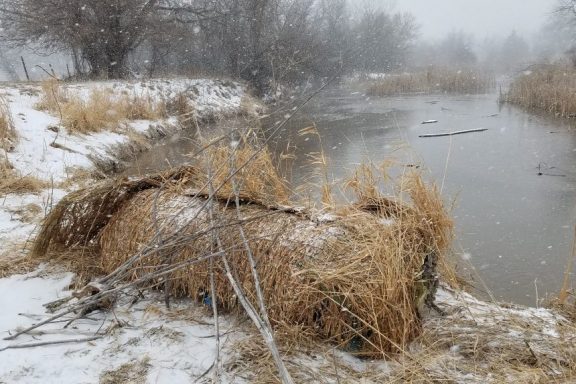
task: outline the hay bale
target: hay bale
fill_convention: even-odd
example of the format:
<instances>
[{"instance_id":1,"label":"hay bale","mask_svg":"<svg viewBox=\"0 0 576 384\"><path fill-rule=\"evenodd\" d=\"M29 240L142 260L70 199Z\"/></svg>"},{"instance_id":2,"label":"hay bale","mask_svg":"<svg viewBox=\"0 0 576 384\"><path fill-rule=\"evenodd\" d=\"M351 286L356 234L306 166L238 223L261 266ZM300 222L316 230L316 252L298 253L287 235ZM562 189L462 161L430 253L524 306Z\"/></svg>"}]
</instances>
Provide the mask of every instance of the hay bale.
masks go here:
<instances>
[{"instance_id":1,"label":"hay bale","mask_svg":"<svg viewBox=\"0 0 576 384\"><path fill-rule=\"evenodd\" d=\"M284 212L263 216L269 208L254 204L242 206L243 226L256 259L269 317L274 324L298 324L314 330L322 338L364 354L378 354L401 349L418 334L420 325L416 307L422 291L418 284L426 257L434 251L431 240L408 216L387 220L362 210L350 209L327 218L312 220L308 217ZM130 278L135 280L166 263L176 263L209 254L214 249L208 213L202 209L205 199L164 192L157 199L155 191L149 190L140 193L124 205L103 229L100 240L103 269L112 272L148 244L158 228L162 228L164 239L178 233L181 239L191 238L164 252L143 259L133 266ZM172 294L203 300L210 296L211 302L208 261L187 267L174 273L170 286ZM247 255L241 241L238 226L227 226L220 234L237 278L253 303L256 298ZM236 296L226 278L223 265L218 264L216 279L216 302L225 310L232 311L238 308ZM219 214L221 222L232 223L237 220L235 210L220 202ZM155 205L158 213L158 224L152 219ZM188 223L187 218L196 217L194 221Z\"/></svg>"},{"instance_id":2,"label":"hay bale","mask_svg":"<svg viewBox=\"0 0 576 384\"><path fill-rule=\"evenodd\" d=\"M220 237L234 275L249 299L255 302L256 294L247 254L240 231L242 226L255 259L269 317L274 326L298 326L361 356L376 357L403 350L421 331L418 307L428 298L433 297L437 281L436 268L450 244L452 227L437 191L426 186L418 176L407 177L401 186L402 193L411 203L380 196L373 187L356 183L360 203L317 212L278 208L273 200L284 202L285 193L284 184L266 171L267 157L238 157L255 161L242 174L241 204L238 212L230 199L234 190L225 180L233 165L219 174L184 168L170 174L120 183L106 182L94 189L77 192L59 204L47 220L35 246L35 254L44 254L48 249L61 247L90 246L100 255L101 267L107 273L115 272L129 260L136 260L124 277L134 280L165 267L185 261L197 260L218 250L214 237ZM174 296L191 298L200 302L215 303L224 310L237 311L240 307L235 294L226 277L222 260L216 258L216 292L210 292L209 262L205 261L188 264L170 275L168 284L160 277L151 285L168 290ZM206 209L206 192L199 187L206 185L206 173L223 183L212 211Z\"/></svg>"}]
</instances>

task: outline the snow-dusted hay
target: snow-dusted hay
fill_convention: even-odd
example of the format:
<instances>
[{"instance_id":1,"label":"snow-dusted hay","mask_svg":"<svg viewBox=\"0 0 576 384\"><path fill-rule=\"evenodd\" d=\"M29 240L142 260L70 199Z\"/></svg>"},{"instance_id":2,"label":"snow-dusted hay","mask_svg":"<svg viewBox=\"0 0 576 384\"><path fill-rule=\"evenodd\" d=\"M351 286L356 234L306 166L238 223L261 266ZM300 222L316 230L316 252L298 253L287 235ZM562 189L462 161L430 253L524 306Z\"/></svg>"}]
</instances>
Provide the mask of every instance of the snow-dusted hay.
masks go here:
<instances>
[{"instance_id":1,"label":"snow-dusted hay","mask_svg":"<svg viewBox=\"0 0 576 384\"><path fill-rule=\"evenodd\" d=\"M402 350L420 331L417 307L433 283L422 279L423 267L427 258L436 258L439 251L435 245L435 234L430 231L425 217L391 216L384 208L379 215L350 207L316 218L301 213L273 211L258 204L244 204L241 209L242 225L255 258L270 319L276 325L301 325L321 337L362 355L379 356L383 353ZM103 268L111 273L133 255L141 251L160 230L161 235L156 238L161 250L133 266L130 278L137 279L167 263L174 264L200 258L215 251L214 234L220 238L235 275L251 300L256 299L247 253L242 243L236 209L221 202L217 205L217 222L210 221L208 210L203 209L204 198L150 190L138 194L117 212L103 230L100 240ZM170 289L172 294L210 303L216 301L220 307L230 311L238 308L237 297L227 281L221 261L216 266L216 295L210 292L208 262L201 262L181 269L171 276ZM211 230L219 222L223 228Z\"/></svg>"},{"instance_id":2,"label":"snow-dusted hay","mask_svg":"<svg viewBox=\"0 0 576 384\"><path fill-rule=\"evenodd\" d=\"M169 277L169 284L162 277L148 284L169 290L172 295L189 297L208 304L215 303L224 310L233 311L240 309L237 298L224 273L222 259L215 259L216 292L210 292L208 262L201 258L223 249L240 285L254 303L256 295L247 251L239 228L243 229L250 251L254 256L269 317L275 326L299 326L321 338L364 356L378 356L402 350L421 331L418 307L434 291L436 280L435 271L449 244L452 227L436 190L427 188L416 175L401 184L402 195L410 198L410 204L385 198L358 180L353 184L361 203L325 209L321 214L283 207L286 191L280 178L272 172L269 155L264 152L258 154L248 148L235 151L233 166L230 160L230 148L211 149L210 164L165 176L127 182L102 184L98 189L79 192L59 205L48 219L35 247L37 255L54 246L93 245L100 254L103 271L113 273L135 255L142 255L130 268L127 278L133 280L169 265L183 265ZM247 163L247 167L235 175L241 184L239 208L234 203L234 186L226 179L232 169ZM215 205L207 204L204 188L209 178L219 187Z\"/></svg>"}]
</instances>

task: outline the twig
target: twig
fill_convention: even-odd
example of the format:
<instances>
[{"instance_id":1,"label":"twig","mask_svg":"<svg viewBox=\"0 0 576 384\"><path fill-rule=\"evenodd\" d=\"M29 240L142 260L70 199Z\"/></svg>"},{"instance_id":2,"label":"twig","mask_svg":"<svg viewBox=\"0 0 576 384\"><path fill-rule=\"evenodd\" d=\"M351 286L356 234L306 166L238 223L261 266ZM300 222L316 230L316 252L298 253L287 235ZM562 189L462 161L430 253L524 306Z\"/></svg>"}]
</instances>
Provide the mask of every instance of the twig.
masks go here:
<instances>
[{"instance_id":1,"label":"twig","mask_svg":"<svg viewBox=\"0 0 576 384\"><path fill-rule=\"evenodd\" d=\"M56 80L59 80L56 76L52 74L44 68L38 64L34 66L39 68L51 77Z\"/></svg>"},{"instance_id":2,"label":"twig","mask_svg":"<svg viewBox=\"0 0 576 384\"><path fill-rule=\"evenodd\" d=\"M44 346L61 344L72 343L88 342L96 340L104 337L104 335L99 335L86 338L73 339L59 340L42 342L23 344L11 345L1 348L0 347L0 352L10 349L20 349L37 347Z\"/></svg>"},{"instance_id":3,"label":"twig","mask_svg":"<svg viewBox=\"0 0 576 384\"><path fill-rule=\"evenodd\" d=\"M564 305L569 295L570 277L572 273L574 262L576 259L576 225L574 229L574 234L572 248L572 253L567 266L564 272L563 284L562 285L561 290L559 294L558 301L560 305Z\"/></svg>"},{"instance_id":4,"label":"twig","mask_svg":"<svg viewBox=\"0 0 576 384\"><path fill-rule=\"evenodd\" d=\"M217 296L214 272L214 259L210 259L209 267L210 279L210 290L211 304L213 312L214 323L216 342L216 353L215 360L212 366L214 368L213 375L213 382L217 384L220 380L220 337ZM216 250L216 233L215 229L212 233L212 253ZM211 164L209 164L207 169L208 173L208 178L211 179ZM211 209L214 204L213 202L210 206Z\"/></svg>"},{"instance_id":5,"label":"twig","mask_svg":"<svg viewBox=\"0 0 576 384\"><path fill-rule=\"evenodd\" d=\"M451 132L450 132L434 134L427 134L419 135L420 139L421 138L440 137L451 136L462 134L470 133L487 131L489 129L483 128L479 129L464 130Z\"/></svg>"},{"instance_id":6,"label":"twig","mask_svg":"<svg viewBox=\"0 0 576 384\"><path fill-rule=\"evenodd\" d=\"M246 296L242 288L233 275L232 271L225 252L223 251L224 247L218 232L216 230L215 237L219 251L223 253L222 258L225 268L225 274L231 285L240 303L261 334L270 351L276 365L282 383L287 384L293 384L294 382L281 357L273 336L273 331L263 319L259 316L257 311ZM215 220L215 214L213 204L210 204L208 213L211 221ZM214 194L212 184L209 184L210 194Z\"/></svg>"}]
</instances>

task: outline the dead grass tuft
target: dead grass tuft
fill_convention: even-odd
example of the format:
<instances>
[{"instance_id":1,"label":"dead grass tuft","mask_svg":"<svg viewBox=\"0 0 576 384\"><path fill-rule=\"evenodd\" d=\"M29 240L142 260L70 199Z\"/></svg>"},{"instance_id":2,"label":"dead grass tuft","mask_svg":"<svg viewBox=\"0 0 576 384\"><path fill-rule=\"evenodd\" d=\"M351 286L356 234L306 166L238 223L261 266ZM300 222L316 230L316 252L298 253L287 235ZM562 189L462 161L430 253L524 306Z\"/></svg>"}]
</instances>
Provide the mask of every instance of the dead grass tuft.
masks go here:
<instances>
[{"instance_id":1,"label":"dead grass tuft","mask_svg":"<svg viewBox=\"0 0 576 384\"><path fill-rule=\"evenodd\" d=\"M125 110L124 114L126 119L131 120L159 120L168 117L168 107L165 101L162 100L158 101L154 100L150 95L138 95L134 94L134 95L126 97L120 100L121 108Z\"/></svg>"},{"instance_id":2,"label":"dead grass tuft","mask_svg":"<svg viewBox=\"0 0 576 384\"><path fill-rule=\"evenodd\" d=\"M22 176L17 173L6 160L0 160L0 195L5 195L11 193L19 194L32 193L38 193L47 187L47 183L33 176L28 175Z\"/></svg>"},{"instance_id":3,"label":"dead grass tuft","mask_svg":"<svg viewBox=\"0 0 576 384\"><path fill-rule=\"evenodd\" d=\"M149 95L143 95L115 94L111 89L93 89L86 98L80 97L71 97L66 90L57 80L50 80L42 84L42 96L35 108L48 111L61 118L61 124L70 132L75 132L85 134L95 133L104 130L113 130L121 128L123 123L128 120L157 120L167 117L167 109L166 102L162 100L156 101Z\"/></svg>"},{"instance_id":4,"label":"dead grass tuft","mask_svg":"<svg viewBox=\"0 0 576 384\"><path fill-rule=\"evenodd\" d=\"M150 365L149 364L149 358L145 357L142 360L126 363L114 370L108 371L104 373L100 376L99 383L102 384L145 384L147 381L147 377Z\"/></svg>"},{"instance_id":5,"label":"dead grass tuft","mask_svg":"<svg viewBox=\"0 0 576 384\"><path fill-rule=\"evenodd\" d=\"M67 92L61 85L59 81L55 79L49 79L41 83L41 88L40 99L38 103L36 103L35 108L39 110L54 112L60 115L61 106L68 102L69 97Z\"/></svg>"},{"instance_id":6,"label":"dead grass tuft","mask_svg":"<svg viewBox=\"0 0 576 384\"><path fill-rule=\"evenodd\" d=\"M17 135L8 101L5 97L0 95L0 149L6 152L10 152L14 150L17 140Z\"/></svg>"},{"instance_id":7,"label":"dead grass tuft","mask_svg":"<svg viewBox=\"0 0 576 384\"><path fill-rule=\"evenodd\" d=\"M376 80L369 86L367 94L373 96L388 96L419 93L480 94L493 91L496 86L494 75L474 70L456 70L440 68L431 68L424 72L396 74L388 75L380 79Z\"/></svg>"},{"instance_id":8,"label":"dead grass tuft","mask_svg":"<svg viewBox=\"0 0 576 384\"><path fill-rule=\"evenodd\" d=\"M0 250L0 278L8 277L17 274L24 274L32 272L38 268L38 267L43 261L37 258L29 257L25 246L24 244L15 244L7 246L5 243L1 252Z\"/></svg>"},{"instance_id":9,"label":"dead grass tuft","mask_svg":"<svg viewBox=\"0 0 576 384\"><path fill-rule=\"evenodd\" d=\"M576 99L574 95L576 91L576 72L572 66L560 64L556 64L536 67L519 75L511 84L508 92L502 96L501 100L507 102L518 105L524 108L529 109L541 110L559 117L569 118L576 117Z\"/></svg>"}]
</instances>

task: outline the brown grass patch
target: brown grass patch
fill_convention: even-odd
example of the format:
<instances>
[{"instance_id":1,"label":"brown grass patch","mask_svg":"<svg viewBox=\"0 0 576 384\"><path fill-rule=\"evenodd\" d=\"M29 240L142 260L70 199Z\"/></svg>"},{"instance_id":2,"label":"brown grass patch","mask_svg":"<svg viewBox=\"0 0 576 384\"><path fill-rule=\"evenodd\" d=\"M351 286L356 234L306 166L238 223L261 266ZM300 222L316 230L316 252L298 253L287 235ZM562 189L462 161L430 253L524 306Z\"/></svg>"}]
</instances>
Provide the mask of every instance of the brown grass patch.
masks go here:
<instances>
[{"instance_id":1,"label":"brown grass patch","mask_svg":"<svg viewBox=\"0 0 576 384\"><path fill-rule=\"evenodd\" d=\"M124 97L120 101L123 106L121 107L125 109L125 117L129 120L159 120L168 117L168 107L165 101L161 100L158 101L153 99L150 95L135 95Z\"/></svg>"},{"instance_id":2,"label":"brown grass patch","mask_svg":"<svg viewBox=\"0 0 576 384\"><path fill-rule=\"evenodd\" d=\"M99 254L103 271L112 273L134 255L144 254L130 269L127 278L137 279L167 264L193 263L171 274L169 289L173 295L201 301L210 295L226 311L239 311L237 298L226 277L222 260L216 260L216 292L210 293L208 262L200 259L214 251L214 235L220 238L236 277L250 300L254 302L256 295L240 227L245 231L249 247L255 258L268 313L273 324L278 327L298 325L315 336L359 355L381 357L390 352L400 352L422 331L418 306L435 293L436 265L444 256L451 238L452 223L444 211L434 212L443 206L437 191L426 187L415 174L406 177L399 185L399 195L394 198L373 194L371 204L378 209L365 209L363 204L333 207L322 213L284 207L288 202L288 188L276 172L268 151L259 152L248 146L235 150L223 145L207 149L197 168L186 167L171 173L141 180L104 183L68 196L59 204L48 218L35 244L34 253L41 256L54 247L89 247ZM205 198L209 179L217 186L218 196L213 219L208 212ZM238 213L233 202L235 186L228 180L231 173L245 163L246 168L236 174L241 206ZM158 234L167 248L154 252ZM152 285L163 286L163 280L153 280Z\"/></svg>"},{"instance_id":3,"label":"brown grass patch","mask_svg":"<svg viewBox=\"0 0 576 384\"><path fill-rule=\"evenodd\" d=\"M29 273L37 269L39 265L44 261L42 259L30 257L26 248L27 244L3 244L3 248L0 252L0 278L8 277L17 274L24 274Z\"/></svg>"},{"instance_id":4,"label":"brown grass patch","mask_svg":"<svg viewBox=\"0 0 576 384\"><path fill-rule=\"evenodd\" d=\"M126 363L114 370L108 371L101 375L99 381L100 384L145 384L147 381L147 377L150 365L149 364L149 358L145 357L138 361L133 361L129 363Z\"/></svg>"},{"instance_id":5,"label":"brown grass patch","mask_svg":"<svg viewBox=\"0 0 576 384\"><path fill-rule=\"evenodd\" d=\"M42 84L42 95L40 100L36 105L37 109L48 111L61 119L61 124L70 132L75 132L87 134L108 130L118 129L122 127L122 123L128 120L157 120L167 117L167 109L166 102L162 100L158 101L153 99L150 95L143 95L115 94L113 90L107 89L95 89L91 91L86 99L77 96L73 97L57 80L50 80Z\"/></svg>"},{"instance_id":6,"label":"brown grass patch","mask_svg":"<svg viewBox=\"0 0 576 384\"><path fill-rule=\"evenodd\" d=\"M7 100L4 96L0 95L0 148L6 152L11 152L15 147L17 140L17 134L12 117L11 111Z\"/></svg>"},{"instance_id":7,"label":"brown grass patch","mask_svg":"<svg viewBox=\"0 0 576 384\"><path fill-rule=\"evenodd\" d=\"M576 79L576 70L572 67L567 65L558 64L537 67L518 76L512 83L507 93L502 96L501 100L507 102L515 104L527 109L541 110L559 117L576 117Z\"/></svg>"},{"instance_id":8,"label":"brown grass patch","mask_svg":"<svg viewBox=\"0 0 576 384\"><path fill-rule=\"evenodd\" d=\"M368 87L367 94L373 96L388 96L418 93L479 94L490 92L494 90L496 85L494 76L480 71L466 69L464 70L457 70L438 68L432 68L424 72L396 74L388 75L381 79L376 80Z\"/></svg>"},{"instance_id":9,"label":"brown grass patch","mask_svg":"<svg viewBox=\"0 0 576 384\"><path fill-rule=\"evenodd\" d=\"M33 176L28 175L22 176L17 173L6 160L0 160L0 195L5 195L11 193L19 194L32 193L38 193L44 189L47 185L47 183Z\"/></svg>"},{"instance_id":10,"label":"brown grass patch","mask_svg":"<svg viewBox=\"0 0 576 384\"><path fill-rule=\"evenodd\" d=\"M61 106L68 102L68 94L64 88L63 88L58 80L54 79L50 79L42 82L41 85L40 100L36 103L35 108L39 110L54 112L60 115Z\"/></svg>"}]
</instances>

